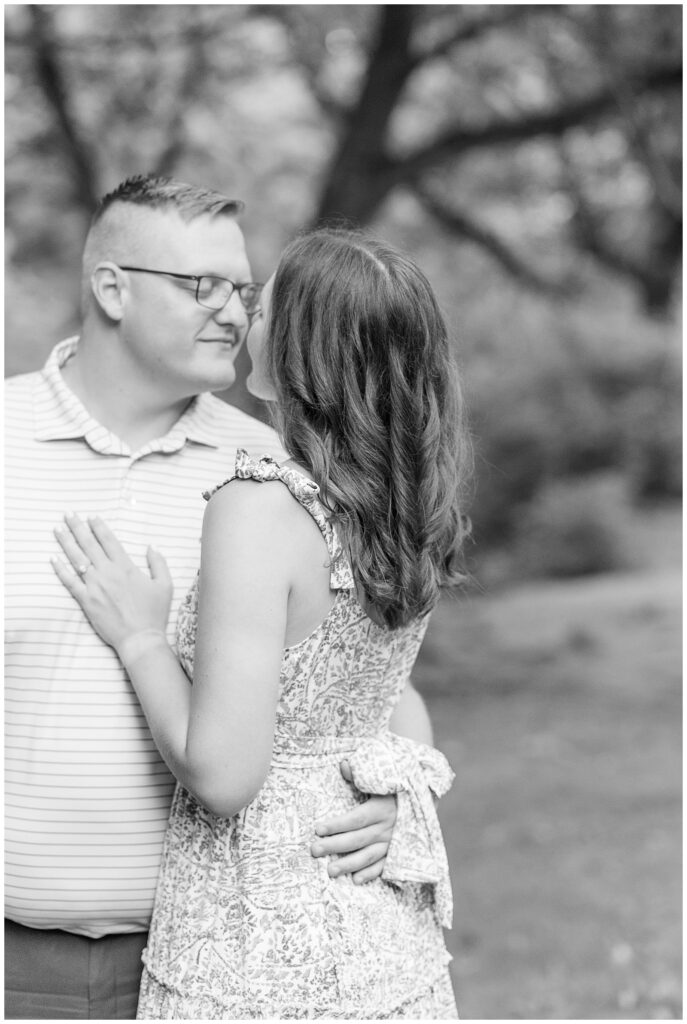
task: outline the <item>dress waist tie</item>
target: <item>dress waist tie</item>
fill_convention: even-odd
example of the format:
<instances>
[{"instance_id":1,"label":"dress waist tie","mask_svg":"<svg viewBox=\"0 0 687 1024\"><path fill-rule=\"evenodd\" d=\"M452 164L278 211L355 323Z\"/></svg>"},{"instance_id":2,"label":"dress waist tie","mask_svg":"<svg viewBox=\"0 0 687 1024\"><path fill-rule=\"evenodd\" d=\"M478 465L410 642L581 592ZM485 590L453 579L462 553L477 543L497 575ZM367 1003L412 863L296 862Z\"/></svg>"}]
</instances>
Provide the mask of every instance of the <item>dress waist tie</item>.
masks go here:
<instances>
[{"instance_id":1,"label":"dress waist tie","mask_svg":"<svg viewBox=\"0 0 687 1024\"><path fill-rule=\"evenodd\" d=\"M434 885L436 909L441 926L450 928L452 924L452 894L447 857L433 796L441 797L449 790L455 776L445 756L436 749L385 730L377 736L361 739L352 754L348 756L354 784L362 793L373 794L395 793L397 797L397 816L382 876L388 882L398 885L405 883L429 883Z\"/></svg>"}]
</instances>

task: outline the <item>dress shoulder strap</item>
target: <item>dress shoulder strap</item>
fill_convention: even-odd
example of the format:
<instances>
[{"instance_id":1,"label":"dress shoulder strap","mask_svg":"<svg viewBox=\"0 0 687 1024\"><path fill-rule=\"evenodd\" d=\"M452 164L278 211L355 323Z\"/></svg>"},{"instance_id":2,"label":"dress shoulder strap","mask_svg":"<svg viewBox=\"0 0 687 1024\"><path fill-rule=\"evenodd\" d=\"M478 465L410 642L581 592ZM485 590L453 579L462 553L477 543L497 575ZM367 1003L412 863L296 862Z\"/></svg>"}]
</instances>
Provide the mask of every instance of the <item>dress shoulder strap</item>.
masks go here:
<instances>
[{"instance_id":1,"label":"dress shoulder strap","mask_svg":"<svg viewBox=\"0 0 687 1024\"><path fill-rule=\"evenodd\" d=\"M234 472L230 477L209 491L202 493L206 500L228 483L236 479L250 479L260 482L279 480L287 487L293 496L308 512L316 522L326 543L330 558L330 585L332 589L354 589L355 584L352 571L348 557L341 543L335 526L331 521L331 517L321 500L319 486L301 472L293 467L281 466L270 456L266 455L254 460L244 449L237 449Z\"/></svg>"}]
</instances>

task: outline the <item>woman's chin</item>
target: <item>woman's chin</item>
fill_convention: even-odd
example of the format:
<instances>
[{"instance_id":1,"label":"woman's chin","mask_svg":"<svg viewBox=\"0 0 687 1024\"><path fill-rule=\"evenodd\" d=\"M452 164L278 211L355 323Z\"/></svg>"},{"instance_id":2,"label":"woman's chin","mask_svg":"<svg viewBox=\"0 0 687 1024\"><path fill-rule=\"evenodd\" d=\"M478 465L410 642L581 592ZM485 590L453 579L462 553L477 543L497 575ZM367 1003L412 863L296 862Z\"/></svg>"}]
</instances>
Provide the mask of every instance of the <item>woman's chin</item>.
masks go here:
<instances>
[{"instance_id":1,"label":"woman's chin","mask_svg":"<svg viewBox=\"0 0 687 1024\"><path fill-rule=\"evenodd\" d=\"M254 397L262 401L271 402L276 401L276 395L273 389L260 383L254 379L254 375L249 373L245 381L245 385L248 392Z\"/></svg>"}]
</instances>

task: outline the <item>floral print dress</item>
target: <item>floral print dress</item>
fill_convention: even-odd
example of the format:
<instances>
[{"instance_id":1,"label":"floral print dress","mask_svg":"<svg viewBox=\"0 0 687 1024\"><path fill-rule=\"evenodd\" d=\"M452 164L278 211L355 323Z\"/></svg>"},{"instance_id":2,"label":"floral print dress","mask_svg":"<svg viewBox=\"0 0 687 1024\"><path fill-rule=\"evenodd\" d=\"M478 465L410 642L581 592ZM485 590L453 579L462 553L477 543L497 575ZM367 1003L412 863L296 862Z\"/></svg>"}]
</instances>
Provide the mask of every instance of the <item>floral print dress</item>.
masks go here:
<instances>
[{"instance_id":1,"label":"floral print dress","mask_svg":"<svg viewBox=\"0 0 687 1024\"><path fill-rule=\"evenodd\" d=\"M441 927L450 925L451 897L445 853L433 801L447 789L454 776L440 752L389 733L388 722L414 663L427 623L426 617L394 631L370 621L357 601L351 567L319 497L319 487L295 469L282 467L267 457L255 462L239 450L233 477L282 482L318 523L329 551L334 607L309 637L283 651L272 763L260 793L231 820L214 816L178 785L172 805L148 944L138 1010L138 1019L250 1019L257 1018L432 1019L457 1018ZM373 792L397 792L398 816L382 879L357 886L348 875L330 879L325 858L313 858L309 852L317 819L350 810ZM187 673L192 676L198 598L197 580L186 598L179 616L178 651ZM338 768L343 757L350 761L355 785L345 782Z\"/></svg>"}]
</instances>

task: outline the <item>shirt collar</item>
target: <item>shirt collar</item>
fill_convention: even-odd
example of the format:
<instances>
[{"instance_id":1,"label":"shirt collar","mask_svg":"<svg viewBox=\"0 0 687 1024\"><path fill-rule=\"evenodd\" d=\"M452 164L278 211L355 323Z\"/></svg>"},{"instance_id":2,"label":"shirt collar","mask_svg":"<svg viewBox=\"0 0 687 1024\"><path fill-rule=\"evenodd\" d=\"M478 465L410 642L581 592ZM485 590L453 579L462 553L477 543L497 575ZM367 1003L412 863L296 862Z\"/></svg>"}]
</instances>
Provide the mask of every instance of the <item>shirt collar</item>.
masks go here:
<instances>
[{"instance_id":1,"label":"shirt collar","mask_svg":"<svg viewBox=\"0 0 687 1024\"><path fill-rule=\"evenodd\" d=\"M209 394L205 393L194 398L185 411L166 435L156 441L150 443L157 451L172 452L181 449L187 441L212 447L219 448L223 439L223 432L213 408L213 403L219 401Z\"/></svg>"},{"instance_id":2,"label":"shirt collar","mask_svg":"<svg viewBox=\"0 0 687 1024\"><path fill-rule=\"evenodd\" d=\"M34 390L34 423L36 440L43 441L82 438L96 451L103 454L132 456L128 445L92 417L82 403L66 384L60 369L77 350L79 338L74 335L56 345L39 375ZM185 411L167 434L146 444L137 455L143 455L155 451L169 453L180 450L187 441L218 448L221 443L221 429L212 410L213 399L209 394L203 394L193 399Z\"/></svg>"}]
</instances>

